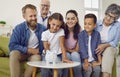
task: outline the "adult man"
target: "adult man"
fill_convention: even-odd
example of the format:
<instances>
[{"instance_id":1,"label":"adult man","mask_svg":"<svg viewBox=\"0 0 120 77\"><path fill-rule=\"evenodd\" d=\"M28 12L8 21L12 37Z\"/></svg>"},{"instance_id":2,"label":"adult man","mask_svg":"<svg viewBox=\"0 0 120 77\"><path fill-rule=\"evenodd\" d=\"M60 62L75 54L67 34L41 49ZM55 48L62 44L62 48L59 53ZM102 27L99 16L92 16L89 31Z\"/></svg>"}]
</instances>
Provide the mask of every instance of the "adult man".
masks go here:
<instances>
[{"instance_id":1,"label":"adult man","mask_svg":"<svg viewBox=\"0 0 120 77\"><path fill-rule=\"evenodd\" d=\"M41 34L45 29L45 27L37 23L37 11L35 6L30 4L25 5L22 9L23 19L24 17L25 21L17 25L13 31L13 33L12 33L9 45L10 53L10 67L11 77L20 77L21 73L20 75L20 63L23 61L29 60L30 61L37 61L41 60L41 55L40 57L41 52L43 49L43 47L41 39ZM32 72L33 68L29 66L28 66L25 71L24 76L25 77L31 77Z\"/></svg>"},{"instance_id":2,"label":"adult man","mask_svg":"<svg viewBox=\"0 0 120 77\"><path fill-rule=\"evenodd\" d=\"M120 23L117 21L120 16L120 6L116 4L112 4L109 6L108 7L105 12L105 16L103 20L103 21L98 22L96 30L100 32L102 44L99 45L96 50L97 52L102 53L103 51L102 62L102 68L103 76L101 77L110 77L112 72L113 62L114 64L114 58L117 51L116 46L117 48L117 45L120 40Z\"/></svg>"},{"instance_id":3,"label":"adult man","mask_svg":"<svg viewBox=\"0 0 120 77\"><path fill-rule=\"evenodd\" d=\"M38 12L38 23L39 23L45 26L46 28L47 26L47 22L48 18L51 14L50 10L49 12L50 6L50 1L48 0L41 0L40 5L40 12Z\"/></svg>"}]
</instances>

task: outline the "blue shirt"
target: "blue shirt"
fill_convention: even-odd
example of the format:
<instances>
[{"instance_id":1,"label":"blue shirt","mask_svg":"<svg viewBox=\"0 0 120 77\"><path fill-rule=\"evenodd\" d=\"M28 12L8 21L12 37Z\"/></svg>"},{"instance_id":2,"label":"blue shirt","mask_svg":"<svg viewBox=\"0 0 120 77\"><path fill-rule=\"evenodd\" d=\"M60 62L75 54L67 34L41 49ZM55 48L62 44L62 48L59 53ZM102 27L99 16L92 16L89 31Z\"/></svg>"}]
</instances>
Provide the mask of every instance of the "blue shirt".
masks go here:
<instances>
[{"instance_id":1,"label":"blue shirt","mask_svg":"<svg viewBox=\"0 0 120 77\"><path fill-rule=\"evenodd\" d=\"M30 35L30 31L26 22L24 22L19 24L18 24L13 31L13 32L10 39L9 45L9 49L10 51L14 50L18 50L23 53L26 53L28 48L26 47L28 47L28 43ZM46 30L46 28L40 24L38 24L36 25L36 29L35 33L38 39L39 43L39 47L40 55L43 49L43 45L41 39L41 35L44 30Z\"/></svg>"},{"instance_id":2,"label":"blue shirt","mask_svg":"<svg viewBox=\"0 0 120 77\"><path fill-rule=\"evenodd\" d=\"M108 43L113 47L117 47L118 43L120 40L120 22L116 21L109 26L111 26L108 32L108 40L104 43ZM97 25L96 30L100 32L101 31L103 27L103 23L102 22L104 21L98 21Z\"/></svg>"},{"instance_id":3,"label":"blue shirt","mask_svg":"<svg viewBox=\"0 0 120 77\"><path fill-rule=\"evenodd\" d=\"M78 34L78 40L80 51L81 59L83 64L83 60L89 57L88 52L88 43L89 37L86 31L84 30ZM92 55L95 61L97 61L98 60L97 55L95 50L97 47L101 42L100 33L97 31L93 30L92 34L91 35L91 47Z\"/></svg>"}]
</instances>

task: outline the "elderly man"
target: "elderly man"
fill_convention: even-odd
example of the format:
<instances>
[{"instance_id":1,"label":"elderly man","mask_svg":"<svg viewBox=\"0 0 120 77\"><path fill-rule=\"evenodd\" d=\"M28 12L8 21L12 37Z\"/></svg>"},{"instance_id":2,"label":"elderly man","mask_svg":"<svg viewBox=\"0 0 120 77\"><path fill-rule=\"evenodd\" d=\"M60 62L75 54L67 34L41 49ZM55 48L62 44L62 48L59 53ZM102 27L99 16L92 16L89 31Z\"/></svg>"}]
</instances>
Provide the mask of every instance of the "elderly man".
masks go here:
<instances>
[{"instance_id":1,"label":"elderly man","mask_svg":"<svg viewBox=\"0 0 120 77\"><path fill-rule=\"evenodd\" d=\"M20 63L24 61L24 62L29 60L30 61L37 61L41 60L41 58L40 54L42 53L43 47L41 39L41 34L45 29L45 27L37 23L37 11L35 6L30 4L25 5L22 9L23 19L24 17L25 21L17 25L16 25L15 29L14 29L10 39L9 47L10 51L10 67L11 77L21 77L20 68L21 70L20 66ZM28 66L25 71L24 76L25 77L31 77L32 72L33 68L34 67Z\"/></svg>"},{"instance_id":2,"label":"elderly man","mask_svg":"<svg viewBox=\"0 0 120 77\"><path fill-rule=\"evenodd\" d=\"M50 1L48 0L41 0L40 5L40 12L38 12L38 23L39 23L45 26L46 28L47 26L47 21L49 16L51 15L51 11L49 11L50 7Z\"/></svg>"}]
</instances>

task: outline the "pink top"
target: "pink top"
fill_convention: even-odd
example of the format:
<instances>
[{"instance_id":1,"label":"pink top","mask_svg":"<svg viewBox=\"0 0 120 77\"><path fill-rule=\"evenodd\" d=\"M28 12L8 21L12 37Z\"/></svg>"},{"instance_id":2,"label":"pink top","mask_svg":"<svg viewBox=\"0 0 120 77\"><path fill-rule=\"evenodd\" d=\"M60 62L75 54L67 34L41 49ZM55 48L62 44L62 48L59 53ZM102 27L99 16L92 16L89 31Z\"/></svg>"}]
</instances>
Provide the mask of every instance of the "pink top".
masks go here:
<instances>
[{"instance_id":1,"label":"pink top","mask_svg":"<svg viewBox=\"0 0 120 77\"><path fill-rule=\"evenodd\" d=\"M70 49L74 49L76 46L77 40L75 40L73 36L73 32L70 32L68 39L65 39L65 47Z\"/></svg>"}]
</instances>

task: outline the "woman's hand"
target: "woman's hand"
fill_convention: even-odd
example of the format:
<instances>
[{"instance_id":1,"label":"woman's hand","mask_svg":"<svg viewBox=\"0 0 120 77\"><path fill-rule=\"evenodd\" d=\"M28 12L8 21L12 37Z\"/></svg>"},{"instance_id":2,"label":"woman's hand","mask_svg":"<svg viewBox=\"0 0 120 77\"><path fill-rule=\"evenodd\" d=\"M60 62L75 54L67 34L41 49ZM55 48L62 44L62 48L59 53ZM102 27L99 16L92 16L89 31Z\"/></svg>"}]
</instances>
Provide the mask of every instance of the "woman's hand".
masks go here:
<instances>
[{"instance_id":1,"label":"woman's hand","mask_svg":"<svg viewBox=\"0 0 120 77\"><path fill-rule=\"evenodd\" d=\"M101 54L105 49L106 48L110 46L110 44L102 44L98 45L98 47L96 49L96 53L97 53Z\"/></svg>"},{"instance_id":2,"label":"woman's hand","mask_svg":"<svg viewBox=\"0 0 120 77\"><path fill-rule=\"evenodd\" d=\"M66 58L63 58L62 62L69 63L73 63L73 62Z\"/></svg>"},{"instance_id":3,"label":"woman's hand","mask_svg":"<svg viewBox=\"0 0 120 77\"><path fill-rule=\"evenodd\" d=\"M88 67L92 65L88 62L89 63L84 63L83 66L84 71L88 71Z\"/></svg>"}]
</instances>

